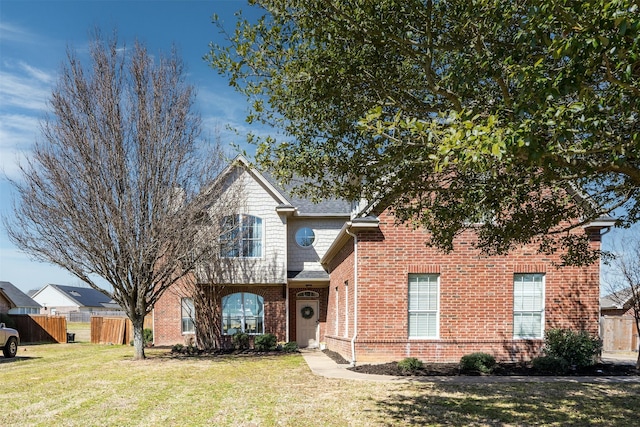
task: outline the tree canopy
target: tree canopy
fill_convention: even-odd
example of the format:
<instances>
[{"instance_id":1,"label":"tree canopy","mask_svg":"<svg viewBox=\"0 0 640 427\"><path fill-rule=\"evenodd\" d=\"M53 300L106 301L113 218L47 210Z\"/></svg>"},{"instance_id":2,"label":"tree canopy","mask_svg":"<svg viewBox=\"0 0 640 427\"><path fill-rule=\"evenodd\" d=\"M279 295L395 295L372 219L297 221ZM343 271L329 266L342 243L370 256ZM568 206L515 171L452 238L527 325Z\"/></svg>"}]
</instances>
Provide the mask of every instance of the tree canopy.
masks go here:
<instances>
[{"instance_id":1,"label":"tree canopy","mask_svg":"<svg viewBox=\"0 0 640 427\"><path fill-rule=\"evenodd\" d=\"M552 0L534 1L456 0L452 1L406 0L301 2L293 0L257 0L249 2L264 10L261 18L252 22L240 15L226 45L212 45L207 59L239 91L246 95L253 105L247 119L275 126L282 137L250 138L257 146L256 161L285 182L295 176L307 178L297 190L311 197L337 196L352 199L383 200L400 219L432 230L432 243L451 250L453 238L470 225L478 229L478 245L488 253L504 253L516 245L535 242L546 252L568 247L567 261L588 262L585 237L579 233L568 232L618 208L619 225L625 226L639 220L638 192L640 188L640 9L634 0ZM223 22L213 20L225 32Z\"/></svg>"},{"instance_id":2,"label":"tree canopy","mask_svg":"<svg viewBox=\"0 0 640 427\"><path fill-rule=\"evenodd\" d=\"M221 190L211 183L223 164L220 150L214 148L204 157L199 115L193 111L194 88L186 82L183 63L175 51L168 56L153 56L138 42L131 49L120 45L116 38L105 40L98 34L90 46L90 64L84 64L76 52L71 49L50 99L50 114L43 120L41 137L36 142L19 179L12 182L17 195L14 206L14 217L5 219L8 235L16 245L36 259L58 265L96 289L103 287L100 277L111 286L104 289L127 313L133 324L136 359L144 358L143 321L165 290L191 271L204 253L199 252L199 239L203 238L199 225L211 201L218 199Z\"/></svg>"}]
</instances>

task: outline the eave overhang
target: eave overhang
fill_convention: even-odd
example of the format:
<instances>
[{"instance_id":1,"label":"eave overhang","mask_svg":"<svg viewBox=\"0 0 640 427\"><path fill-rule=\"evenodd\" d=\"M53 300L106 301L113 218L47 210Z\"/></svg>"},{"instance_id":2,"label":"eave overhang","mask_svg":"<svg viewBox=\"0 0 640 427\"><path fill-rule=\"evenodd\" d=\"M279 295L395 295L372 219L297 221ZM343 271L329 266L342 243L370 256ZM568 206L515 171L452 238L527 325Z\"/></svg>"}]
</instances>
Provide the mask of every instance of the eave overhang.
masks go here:
<instances>
[{"instance_id":1,"label":"eave overhang","mask_svg":"<svg viewBox=\"0 0 640 427\"><path fill-rule=\"evenodd\" d=\"M378 217L368 216L361 218L355 218L345 223L332 243L320 261L321 264L326 268L328 264L331 260L352 237L353 234L357 234L359 232L377 230L379 227L379 221Z\"/></svg>"}]
</instances>

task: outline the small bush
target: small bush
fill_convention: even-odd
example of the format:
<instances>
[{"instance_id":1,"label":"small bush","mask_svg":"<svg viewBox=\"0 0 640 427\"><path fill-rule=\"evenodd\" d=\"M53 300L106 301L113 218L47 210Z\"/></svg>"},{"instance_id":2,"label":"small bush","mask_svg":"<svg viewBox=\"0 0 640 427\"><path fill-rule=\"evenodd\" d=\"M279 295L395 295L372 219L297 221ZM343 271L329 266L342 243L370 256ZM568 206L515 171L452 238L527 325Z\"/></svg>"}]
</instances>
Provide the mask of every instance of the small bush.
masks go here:
<instances>
[{"instance_id":1,"label":"small bush","mask_svg":"<svg viewBox=\"0 0 640 427\"><path fill-rule=\"evenodd\" d=\"M256 336L254 342L254 346L255 350L262 351L268 351L275 350L277 345L277 339L275 335L268 332L267 334Z\"/></svg>"},{"instance_id":2,"label":"small bush","mask_svg":"<svg viewBox=\"0 0 640 427\"><path fill-rule=\"evenodd\" d=\"M299 348L298 349L298 344L295 342L288 342L283 345L282 346L282 351L286 353L290 353L297 352Z\"/></svg>"},{"instance_id":3,"label":"small bush","mask_svg":"<svg viewBox=\"0 0 640 427\"><path fill-rule=\"evenodd\" d=\"M491 372L496 363L495 358L489 354L481 352L476 352L471 354L463 356L460 361L460 372L467 374L487 374Z\"/></svg>"},{"instance_id":4,"label":"small bush","mask_svg":"<svg viewBox=\"0 0 640 427\"><path fill-rule=\"evenodd\" d=\"M590 336L586 331L581 331L577 332L567 329L551 329L545 333L545 342L543 350L545 355L564 359L569 366L578 368L594 365L596 356L600 353L602 343L598 338Z\"/></svg>"},{"instance_id":5,"label":"small bush","mask_svg":"<svg viewBox=\"0 0 640 427\"><path fill-rule=\"evenodd\" d=\"M153 342L153 330L149 328L145 328L144 330L143 328L143 345L146 346L151 345Z\"/></svg>"},{"instance_id":6,"label":"small bush","mask_svg":"<svg viewBox=\"0 0 640 427\"><path fill-rule=\"evenodd\" d=\"M249 347L249 335L243 332L239 331L232 336L232 341L233 345L236 350L241 350L248 349Z\"/></svg>"},{"instance_id":7,"label":"small bush","mask_svg":"<svg viewBox=\"0 0 640 427\"><path fill-rule=\"evenodd\" d=\"M173 353L182 353L182 352L184 348L183 344L176 344L172 346L171 351Z\"/></svg>"},{"instance_id":8,"label":"small bush","mask_svg":"<svg viewBox=\"0 0 640 427\"><path fill-rule=\"evenodd\" d=\"M553 356L540 356L532 359L532 365L536 372L543 374L558 375L566 374L569 369L569 363L564 359L559 357Z\"/></svg>"},{"instance_id":9,"label":"small bush","mask_svg":"<svg viewBox=\"0 0 640 427\"><path fill-rule=\"evenodd\" d=\"M189 355L194 355L199 354L199 350L196 345L194 345L191 341L184 349L185 353Z\"/></svg>"},{"instance_id":10,"label":"small bush","mask_svg":"<svg viewBox=\"0 0 640 427\"><path fill-rule=\"evenodd\" d=\"M398 362L398 367L402 372L407 373L414 373L420 370L423 366L423 362L418 359L414 357L408 357Z\"/></svg>"}]
</instances>

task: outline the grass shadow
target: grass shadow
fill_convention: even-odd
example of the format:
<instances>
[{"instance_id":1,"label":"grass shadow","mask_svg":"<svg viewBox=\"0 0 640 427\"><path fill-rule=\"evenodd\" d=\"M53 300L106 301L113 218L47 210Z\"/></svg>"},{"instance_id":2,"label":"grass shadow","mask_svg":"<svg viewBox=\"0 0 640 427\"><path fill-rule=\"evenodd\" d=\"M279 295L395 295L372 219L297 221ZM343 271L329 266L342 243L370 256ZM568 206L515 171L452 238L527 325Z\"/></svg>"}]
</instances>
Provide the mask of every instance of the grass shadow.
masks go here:
<instances>
[{"instance_id":1,"label":"grass shadow","mask_svg":"<svg viewBox=\"0 0 640 427\"><path fill-rule=\"evenodd\" d=\"M498 426L509 425L622 426L636 425L637 419L637 408L640 404L640 384L618 384L566 383L523 383L509 384L477 384L473 385L449 384L435 384L417 388L413 398L403 394L392 395L384 400L376 402L386 425L483 425Z\"/></svg>"},{"instance_id":2,"label":"grass shadow","mask_svg":"<svg viewBox=\"0 0 640 427\"><path fill-rule=\"evenodd\" d=\"M6 358L4 357L0 358L0 364L5 364L23 362L39 359L41 359L41 357L26 356L20 356L17 355L13 358Z\"/></svg>"}]
</instances>

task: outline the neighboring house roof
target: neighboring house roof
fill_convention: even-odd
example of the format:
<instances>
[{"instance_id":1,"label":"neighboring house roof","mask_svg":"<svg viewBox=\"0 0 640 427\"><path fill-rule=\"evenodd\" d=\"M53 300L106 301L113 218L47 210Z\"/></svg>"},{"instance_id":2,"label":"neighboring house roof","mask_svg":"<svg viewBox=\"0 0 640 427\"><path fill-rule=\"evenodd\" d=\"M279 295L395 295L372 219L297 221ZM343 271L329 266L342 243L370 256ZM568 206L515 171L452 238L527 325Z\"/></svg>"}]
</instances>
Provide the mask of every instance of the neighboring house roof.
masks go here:
<instances>
[{"instance_id":1,"label":"neighboring house roof","mask_svg":"<svg viewBox=\"0 0 640 427\"><path fill-rule=\"evenodd\" d=\"M607 295L600 298L600 304L601 310L628 309L631 305L633 295L630 288L625 288L612 293Z\"/></svg>"},{"instance_id":2,"label":"neighboring house roof","mask_svg":"<svg viewBox=\"0 0 640 427\"><path fill-rule=\"evenodd\" d=\"M36 302L26 294L9 282L4 281L0 281L0 291L14 307L41 308L41 305Z\"/></svg>"},{"instance_id":3,"label":"neighboring house roof","mask_svg":"<svg viewBox=\"0 0 640 427\"><path fill-rule=\"evenodd\" d=\"M75 302L80 307L89 307L104 308L118 310L122 308L111 298L102 292L92 288L79 287L51 284L44 287L50 287L64 294L68 298ZM38 293L42 291L41 289Z\"/></svg>"}]
</instances>

